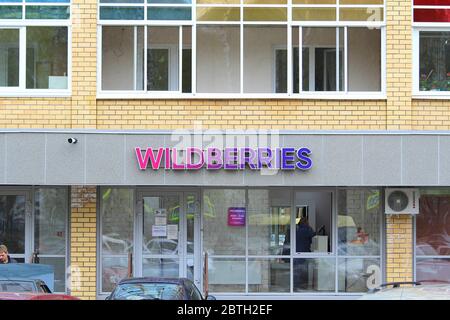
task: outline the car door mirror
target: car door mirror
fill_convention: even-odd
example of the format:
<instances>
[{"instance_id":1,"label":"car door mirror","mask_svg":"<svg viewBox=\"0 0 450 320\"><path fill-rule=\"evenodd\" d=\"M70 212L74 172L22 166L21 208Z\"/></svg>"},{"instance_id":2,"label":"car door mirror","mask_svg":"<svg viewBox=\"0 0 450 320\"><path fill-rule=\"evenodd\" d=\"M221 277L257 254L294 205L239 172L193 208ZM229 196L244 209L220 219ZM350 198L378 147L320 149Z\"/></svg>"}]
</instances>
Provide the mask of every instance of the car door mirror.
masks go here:
<instances>
[{"instance_id":1,"label":"car door mirror","mask_svg":"<svg viewBox=\"0 0 450 320\"><path fill-rule=\"evenodd\" d=\"M216 300L215 296L209 295L205 297L207 298L204 300Z\"/></svg>"}]
</instances>

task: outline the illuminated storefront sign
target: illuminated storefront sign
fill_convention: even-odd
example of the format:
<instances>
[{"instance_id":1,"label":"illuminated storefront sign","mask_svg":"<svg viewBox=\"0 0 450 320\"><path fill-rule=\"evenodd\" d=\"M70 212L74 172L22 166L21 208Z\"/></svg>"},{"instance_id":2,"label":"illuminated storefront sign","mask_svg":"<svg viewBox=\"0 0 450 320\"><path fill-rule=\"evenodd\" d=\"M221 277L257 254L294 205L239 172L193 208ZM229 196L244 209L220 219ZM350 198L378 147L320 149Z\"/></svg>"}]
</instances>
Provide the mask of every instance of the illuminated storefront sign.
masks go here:
<instances>
[{"instance_id":1,"label":"illuminated storefront sign","mask_svg":"<svg viewBox=\"0 0 450 320\"><path fill-rule=\"evenodd\" d=\"M305 147L299 148L277 148L273 149L265 147L263 148L228 148L223 149L215 148L208 148L204 150L194 147L189 147L184 150L179 150L176 148L153 148L149 147L145 149L136 146L135 151L138 164L140 170L145 170L149 168L155 170L163 169L172 170L198 170L202 168L209 170L217 170L221 169L230 170L243 170L247 168L254 170L260 170L264 168L286 170L308 170L312 168L311 150Z\"/></svg>"}]
</instances>

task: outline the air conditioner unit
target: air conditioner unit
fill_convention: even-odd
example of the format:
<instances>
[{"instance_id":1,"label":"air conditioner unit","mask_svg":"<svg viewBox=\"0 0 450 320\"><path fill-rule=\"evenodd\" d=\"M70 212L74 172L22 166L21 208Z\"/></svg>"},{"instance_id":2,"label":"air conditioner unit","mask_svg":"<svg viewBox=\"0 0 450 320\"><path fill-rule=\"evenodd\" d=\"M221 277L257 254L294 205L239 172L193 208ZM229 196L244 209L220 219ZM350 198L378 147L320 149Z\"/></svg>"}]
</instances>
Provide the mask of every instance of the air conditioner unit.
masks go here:
<instances>
[{"instance_id":1,"label":"air conditioner unit","mask_svg":"<svg viewBox=\"0 0 450 320\"><path fill-rule=\"evenodd\" d=\"M419 193L418 189L412 188L401 188L397 189L391 188L387 188L385 191L385 214L419 214Z\"/></svg>"}]
</instances>

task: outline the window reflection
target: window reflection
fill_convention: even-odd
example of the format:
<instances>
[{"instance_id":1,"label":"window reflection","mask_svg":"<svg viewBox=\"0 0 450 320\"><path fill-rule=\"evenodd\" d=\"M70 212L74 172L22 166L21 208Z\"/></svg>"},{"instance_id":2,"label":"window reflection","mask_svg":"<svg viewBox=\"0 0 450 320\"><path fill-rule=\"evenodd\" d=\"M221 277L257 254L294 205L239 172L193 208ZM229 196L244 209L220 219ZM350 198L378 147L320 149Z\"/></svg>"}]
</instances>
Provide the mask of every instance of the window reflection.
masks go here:
<instances>
[{"instance_id":1,"label":"window reflection","mask_svg":"<svg viewBox=\"0 0 450 320\"><path fill-rule=\"evenodd\" d=\"M416 251L417 255L430 255L434 256L443 255L450 255L450 195L421 195L419 203L420 213L417 217L416 228L417 228L416 239Z\"/></svg>"},{"instance_id":2,"label":"window reflection","mask_svg":"<svg viewBox=\"0 0 450 320\"><path fill-rule=\"evenodd\" d=\"M335 259L331 258L304 259L296 258L294 261L294 268L293 272L294 282L294 292L309 291L334 291L335 285Z\"/></svg>"},{"instance_id":3,"label":"window reflection","mask_svg":"<svg viewBox=\"0 0 450 320\"><path fill-rule=\"evenodd\" d=\"M346 190L340 190L338 194L338 217L337 221L338 231L338 255L380 255L380 242L381 205L381 190L348 189Z\"/></svg>"}]
</instances>

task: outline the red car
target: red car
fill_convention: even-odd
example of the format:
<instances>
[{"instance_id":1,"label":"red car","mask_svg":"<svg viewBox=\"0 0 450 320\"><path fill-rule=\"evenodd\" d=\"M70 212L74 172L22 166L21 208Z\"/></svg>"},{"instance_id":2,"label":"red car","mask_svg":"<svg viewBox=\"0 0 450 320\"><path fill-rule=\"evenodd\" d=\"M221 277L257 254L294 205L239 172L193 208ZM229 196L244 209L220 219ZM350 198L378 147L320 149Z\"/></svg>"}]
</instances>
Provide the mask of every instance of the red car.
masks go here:
<instances>
[{"instance_id":1,"label":"red car","mask_svg":"<svg viewBox=\"0 0 450 320\"><path fill-rule=\"evenodd\" d=\"M0 300L80 300L79 298L72 296L64 294L43 293L31 292L0 292Z\"/></svg>"},{"instance_id":2,"label":"red car","mask_svg":"<svg viewBox=\"0 0 450 320\"><path fill-rule=\"evenodd\" d=\"M80 300L79 298L75 297L65 294L58 294L52 293L44 281L37 279L0 279L0 300Z\"/></svg>"}]
</instances>

